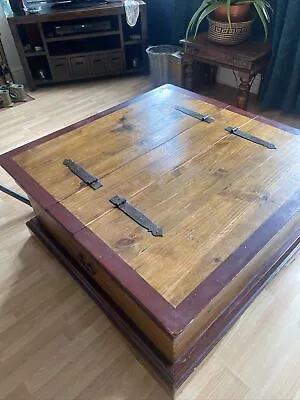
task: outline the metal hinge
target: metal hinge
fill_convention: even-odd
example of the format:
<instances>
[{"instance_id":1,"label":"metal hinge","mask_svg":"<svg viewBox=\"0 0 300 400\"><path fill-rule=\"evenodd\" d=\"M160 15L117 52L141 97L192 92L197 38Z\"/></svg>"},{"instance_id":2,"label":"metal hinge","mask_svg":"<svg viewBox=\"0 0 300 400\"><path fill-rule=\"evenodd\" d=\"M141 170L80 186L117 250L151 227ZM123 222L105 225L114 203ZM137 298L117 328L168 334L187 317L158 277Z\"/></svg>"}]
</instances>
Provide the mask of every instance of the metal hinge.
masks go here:
<instances>
[{"instance_id":1,"label":"metal hinge","mask_svg":"<svg viewBox=\"0 0 300 400\"><path fill-rule=\"evenodd\" d=\"M92 189L96 190L102 187L103 185L99 178L96 177L92 175L88 172L81 166L70 159L65 159L62 163L66 166L87 185L91 187Z\"/></svg>"},{"instance_id":2,"label":"metal hinge","mask_svg":"<svg viewBox=\"0 0 300 400\"><path fill-rule=\"evenodd\" d=\"M208 115L204 115L196 112L192 110L188 109L184 107L176 107L175 109L185 114L204 122L210 123L214 121L214 119Z\"/></svg>"},{"instance_id":3,"label":"metal hinge","mask_svg":"<svg viewBox=\"0 0 300 400\"><path fill-rule=\"evenodd\" d=\"M144 228L149 232L151 232L153 236L163 236L163 232L162 228L161 228L156 225L147 217L140 211L129 203L128 203L126 199L117 195L110 199L111 203L122 211L132 219L138 224Z\"/></svg>"},{"instance_id":4,"label":"metal hinge","mask_svg":"<svg viewBox=\"0 0 300 400\"><path fill-rule=\"evenodd\" d=\"M230 133L240 137L257 144L260 145L261 145L269 149L276 149L276 146L273 144L269 142L257 137L250 134L242 131L237 128L230 127L226 127L225 130Z\"/></svg>"}]
</instances>

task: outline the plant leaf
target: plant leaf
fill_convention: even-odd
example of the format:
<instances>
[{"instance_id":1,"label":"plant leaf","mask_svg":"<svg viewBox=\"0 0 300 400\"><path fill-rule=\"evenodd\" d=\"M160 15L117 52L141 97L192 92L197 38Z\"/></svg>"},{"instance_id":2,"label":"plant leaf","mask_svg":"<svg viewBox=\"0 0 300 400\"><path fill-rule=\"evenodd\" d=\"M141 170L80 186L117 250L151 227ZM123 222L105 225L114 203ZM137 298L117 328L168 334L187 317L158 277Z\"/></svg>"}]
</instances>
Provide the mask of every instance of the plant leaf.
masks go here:
<instances>
[{"instance_id":1,"label":"plant leaf","mask_svg":"<svg viewBox=\"0 0 300 400\"><path fill-rule=\"evenodd\" d=\"M266 22L270 22L270 17L265 4L263 0L257 0L258 5L261 9L264 15L266 20L268 21Z\"/></svg>"},{"instance_id":2,"label":"plant leaf","mask_svg":"<svg viewBox=\"0 0 300 400\"><path fill-rule=\"evenodd\" d=\"M200 6L196 11L192 17L189 23L186 33L186 39L194 29L194 37L197 35L200 25L204 18L216 9L219 5L226 5L227 16L230 29L232 26L230 14L230 5L235 4L253 4L264 28L265 36L266 41L268 34L268 29L267 25L270 21L270 11L273 12L272 6L268 0L204 0Z\"/></svg>"},{"instance_id":3,"label":"plant leaf","mask_svg":"<svg viewBox=\"0 0 300 400\"><path fill-rule=\"evenodd\" d=\"M231 0L227 0L226 6L227 10L227 16L230 28L231 30L232 26L231 21L230 10Z\"/></svg>"},{"instance_id":4,"label":"plant leaf","mask_svg":"<svg viewBox=\"0 0 300 400\"><path fill-rule=\"evenodd\" d=\"M209 0L204 0L201 5L195 12L190 21L186 32L186 39L191 31L192 32L194 26L196 22L198 17L205 8L209 6L210 3Z\"/></svg>"},{"instance_id":5,"label":"plant leaf","mask_svg":"<svg viewBox=\"0 0 300 400\"><path fill-rule=\"evenodd\" d=\"M258 4L256 2L254 3L253 3L259 16L264 28L265 34L265 40L266 40L268 36L268 32L267 21L265 18L265 16Z\"/></svg>"},{"instance_id":6,"label":"plant leaf","mask_svg":"<svg viewBox=\"0 0 300 400\"><path fill-rule=\"evenodd\" d=\"M196 37L200 25L203 20L218 7L218 4L214 3L215 4L212 4L205 9L199 17L198 20L195 31L194 37Z\"/></svg>"}]
</instances>

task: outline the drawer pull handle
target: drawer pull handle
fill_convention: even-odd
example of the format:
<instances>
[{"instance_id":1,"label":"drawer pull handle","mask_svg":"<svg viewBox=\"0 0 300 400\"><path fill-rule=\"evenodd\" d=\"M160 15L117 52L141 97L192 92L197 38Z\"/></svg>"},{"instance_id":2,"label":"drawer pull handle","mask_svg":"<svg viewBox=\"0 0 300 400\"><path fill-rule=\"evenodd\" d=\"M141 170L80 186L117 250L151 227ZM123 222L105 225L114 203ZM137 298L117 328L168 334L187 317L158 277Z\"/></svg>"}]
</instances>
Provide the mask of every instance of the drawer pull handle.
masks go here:
<instances>
[{"instance_id":1,"label":"drawer pull handle","mask_svg":"<svg viewBox=\"0 0 300 400\"><path fill-rule=\"evenodd\" d=\"M77 62L74 64L79 65L84 65L84 62Z\"/></svg>"},{"instance_id":2,"label":"drawer pull handle","mask_svg":"<svg viewBox=\"0 0 300 400\"><path fill-rule=\"evenodd\" d=\"M56 67L63 67L65 65L63 64L56 64Z\"/></svg>"}]
</instances>

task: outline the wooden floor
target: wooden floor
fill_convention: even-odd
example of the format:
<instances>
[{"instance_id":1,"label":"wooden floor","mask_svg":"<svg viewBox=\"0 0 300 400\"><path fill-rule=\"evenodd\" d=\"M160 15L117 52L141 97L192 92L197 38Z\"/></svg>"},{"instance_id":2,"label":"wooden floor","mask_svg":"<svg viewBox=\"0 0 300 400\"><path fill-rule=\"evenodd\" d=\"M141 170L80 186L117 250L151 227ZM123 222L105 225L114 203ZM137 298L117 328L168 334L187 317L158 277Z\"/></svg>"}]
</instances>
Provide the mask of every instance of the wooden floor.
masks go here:
<instances>
[{"instance_id":1,"label":"wooden floor","mask_svg":"<svg viewBox=\"0 0 300 400\"><path fill-rule=\"evenodd\" d=\"M23 223L32 216L30 208L2 194L0 201L0 399L23 400L42 400L51 399L110 400L169 399L168 395L137 360L126 342L103 314L57 262L29 233ZM261 294L230 332L207 358L181 392L177 396L177 400L208 399L300 399L300 383L299 379L300 361L300 254ZM0 113L0 149L1 153L131 97L150 88L149 78L142 77L71 85L37 91L33 95L37 100ZM10 178L1 169L0 182L15 187ZM295 125L300 122L293 119Z\"/></svg>"}]
</instances>

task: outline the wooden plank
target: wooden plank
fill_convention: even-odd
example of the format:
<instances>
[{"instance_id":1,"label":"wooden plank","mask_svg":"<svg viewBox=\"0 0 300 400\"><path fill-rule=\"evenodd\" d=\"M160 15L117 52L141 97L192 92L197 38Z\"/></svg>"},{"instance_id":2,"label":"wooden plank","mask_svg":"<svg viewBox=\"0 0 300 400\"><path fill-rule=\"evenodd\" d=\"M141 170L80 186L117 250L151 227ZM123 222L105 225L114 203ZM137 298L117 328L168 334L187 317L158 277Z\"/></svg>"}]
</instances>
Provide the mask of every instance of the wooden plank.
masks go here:
<instances>
[{"instance_id":1,"label":"wooden plank","mask_svg":"<svg viewBox=\"0 0 300 400\"><path fill-rule=\"evenodd\" d=\"M207 113L215 114L219 111L218 107L204 102L191 99L184 95L174 97L172 91L164 91L162 95L143 98L136 104L130 105L102 118L33 148L18 155L14 158L17 163L40 184L48 189L47 190L58 202L82 189L80 181L63 166L63 159L70 158L82 165L92 174L103 178L129 162L164 143L199 122L174 110L175 106L179 103L188 106L192 106L197 110Z\"/></svg>"},{"instance_id":2,"label":"wooden plank","mask_svg":"<svg viewBox=\"0 0 300 400\"><path fill-rule=\"evenodd\" d=\"M214 124L199 123L193 127L184 131L179 135L177 135L168 141L119 168L117 171L106 176L103 180L104 186L100 192L94 192L86 188L65 199L61 203L83 223L87 224L107 212L111 210L111 204L107 201L119 192L124 196L130 198L141 192L154 183L165 174L182 166L192 158L207 151L218 141L228 135L224 130L224 126L231 121L241 125L251 121L246 117L242 117L223 110L215 113L216 121ZM95 166L95 174L100 177L102 165ZM89 203L89 207L85 206Z\"/></svg>"},{"instance_id":3,"label":"wooden plank","mask_svg":"<svg viewBox=\"0 0 300 400\"><path fill-rule=\"evenodd\" d=\"M300 188L299 163L300 139L278 130L274 135L274 128L253 121L249 126L251 133L254 125L256 134L267 139L272 136L278 147L278 151L269 150L231 135L215 144L212 148L173 171L167 173L130 200L157 224L163 227L166 233L163 238L154 238L118 210L113 210L89 224L89 229L101 238L166 299L175 307L225 259L293 194ZM247 124L243 129L247 130Z\"/></svg>"}]
</instances>

